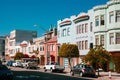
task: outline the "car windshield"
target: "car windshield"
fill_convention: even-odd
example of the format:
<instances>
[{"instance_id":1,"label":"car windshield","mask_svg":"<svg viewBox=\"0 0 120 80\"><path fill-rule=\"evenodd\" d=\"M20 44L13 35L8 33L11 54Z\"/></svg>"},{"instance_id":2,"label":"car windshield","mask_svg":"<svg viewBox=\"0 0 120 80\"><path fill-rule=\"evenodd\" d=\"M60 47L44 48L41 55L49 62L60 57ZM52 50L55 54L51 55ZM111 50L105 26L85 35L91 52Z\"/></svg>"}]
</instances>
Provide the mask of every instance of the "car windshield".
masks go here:
<instances>
[{"instance_id":1,"label":"car windshield","mask_svg":"<svg viewBox=\"0 0 120 80\"><path fill-rule=\"evenodd\" d=\"M8 68L4 65L0 65L0 70L8 70Z\"/></svg>"}]
</instances>

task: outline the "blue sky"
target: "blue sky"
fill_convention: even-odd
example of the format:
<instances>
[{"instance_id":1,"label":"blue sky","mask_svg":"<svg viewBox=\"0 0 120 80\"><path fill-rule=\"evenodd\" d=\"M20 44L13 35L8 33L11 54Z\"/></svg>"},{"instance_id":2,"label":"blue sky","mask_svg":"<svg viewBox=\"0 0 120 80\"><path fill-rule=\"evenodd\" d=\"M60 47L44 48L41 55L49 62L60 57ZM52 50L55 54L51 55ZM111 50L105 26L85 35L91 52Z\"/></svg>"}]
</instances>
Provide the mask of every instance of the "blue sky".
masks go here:
<instances>
[{"instance_id":1,"label":"blue sky","mask_svg":"<svg viewBox=\"0 0 120 80\"><path fill-rule=\"evenodd\" d=\"M11 31L15 29L26 30L36 30L38 32L38 36L40 36L46 31L41 28L46 28L44 29L49 30L50 25L55 26L53 25L57 25L57 21L61 19L68 18L73 15L77 15L81 12L86 12L90 9L91 9L95 6L99 5L106 4L107 1L110 1L108 0L0 0L0 36L5 35L9 35ZM36 27L34 27L34 25L39 25Z\"/></svg>"}]
</instances>

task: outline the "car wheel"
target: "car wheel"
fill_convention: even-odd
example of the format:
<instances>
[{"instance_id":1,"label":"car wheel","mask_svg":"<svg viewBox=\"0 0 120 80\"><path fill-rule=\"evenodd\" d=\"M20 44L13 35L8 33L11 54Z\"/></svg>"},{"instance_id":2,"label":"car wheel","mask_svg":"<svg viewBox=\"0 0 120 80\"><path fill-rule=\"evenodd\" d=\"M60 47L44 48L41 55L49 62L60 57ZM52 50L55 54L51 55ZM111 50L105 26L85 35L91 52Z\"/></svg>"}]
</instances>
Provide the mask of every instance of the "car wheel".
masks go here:
<instances>
[{"instance_id":1,"label":"car wheel","mask_svg":"<svg viewBox=\"0 0 120 80\"><path fill-rule=\"evenodd\" d=\"M74 76L74 72L72 71L70 71L70 75L73 76Z\"/></svg>"},{"instance_id":2,"label":"car wheel","mask_svg":"<svg viewBox=\"0 0 120 80\"><path fill-rule=\"evenodd\" d=\"M63 73L63 70L60 70L61 73Z\"/></svg>"},{"instance_id":3,"label":"car wheel","mask_svg":"<svg viewBox=\"0 0 120 80\"><path fill-rule=\"evenodd\" d=\"M51 67L50 71L53 72L53 69Z\"/></svg>"},{"instance_id":4,"label":"car wheel","mask_svg":"<svg viewBox=\"0 0 120 80\"><path fill-rule=\"evenodd\" d=\"M79 74L80 77L83 77L83 73L81 71Z\"/></svg>"},{"instance_id":5,"label":"car wheel","mask_svg":"<svg viewBox=\"0 0 120 80\"><path fill-rule=\"evenodd\" d=\"M26 69L29 69L27 68L29 67L25 66Z\"/></svg>"},{"instance_id":6,"label":"car wheel","mask_svg":"<svg viewBox=\"0 0 120 80\"><path fill-rule=\"evenodd\" d=\"M45 67L44 68L44 72L46 72L47 71Z\"/></svg>"},{"instance_id":7,"label":"car wheel","mask_svg":"<svg viewBox=\"0 0 120 80\"><path fill-rule=\"evenodd\" d=\"M44 73L45 72L48 70L44 69Z\"/></svg>"}]
</instances>

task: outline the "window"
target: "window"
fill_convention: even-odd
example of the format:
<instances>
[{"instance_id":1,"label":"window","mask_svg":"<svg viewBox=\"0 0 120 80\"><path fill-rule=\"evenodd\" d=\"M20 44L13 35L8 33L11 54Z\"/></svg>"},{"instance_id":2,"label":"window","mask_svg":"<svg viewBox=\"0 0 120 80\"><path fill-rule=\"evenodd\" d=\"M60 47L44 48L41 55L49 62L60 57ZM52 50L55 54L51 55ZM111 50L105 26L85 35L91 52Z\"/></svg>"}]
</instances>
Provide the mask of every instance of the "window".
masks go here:
<instances>
[{"instance_id":1,"label":"window","mask_svg":"<svg viewBox=\"0 0 120 80\"><path fill-rule=\"evenodd\" d=\"M76 43L78 47L79 50L79 42L76 42Z\"/></svg>"},{"instance_id":2,"label":"window","mask_svg":"<svg viewBox=\"0 0 120 80\"><path fill-rule=\"evenodd\" d=\"M53 43L52 45L51 43L51 51L53 51L54 47Z\"/></svg>"},{"instance_id":3,"label":"window","mask_svg":"<svg viewBox=\"0 0 120 80\"><path fill-rule=\"evenodd\" d=\"M81 51L81 41L79 41L79 48Z\"/></svg>"},{"instance_id":4,"label":"window","mask_svg":"<svg viewBox=\"0 0 120 80\"><path fill-rule=\"evenodd\" d=\"M86 22L85 27L85 32L88 32L88 24Z\"/></svg>"},{"instance_id":5,"label":"window","mask_svg":"<svg viewBox=\"0 0 120 80\"><path fill-rule=\"evenodd\" d=\"M63 37L66 36L66 29L63 29L62 34Z\"/></svg>"},{"instance_id":6,"label":"window","mask_svg":"<svg viewBox=\"0 0 120 80\"><path fill-rule=\"evenodd\" d=\"M94 31L93 30L93 23L91 21L90 26L90 32Z\"/></svg>"},{"instance_id":7,"label":"window","mask_svg":"<svg viewBox=\"0 0 120 80\"><path fill-rule=\"evenodd\" d=\"M80 27L76 26L76 34L80 33L79 32L79 28Z\"/></svg>"},{"instance_id":8,"label":"window","mask_svg":"<svg viewBox=\"0 0 120 80\"><path fill-rule=\"evenodd\" d=\"M84 48L84 41L82 41L82 51Z\"/></svg>"},{"instance_id":9,"label":"window","mask_svg":"<svg viewBox=\"0 0 120 80\"><path fill-rule=\"evenodd\" d=\"M114 44L114 35L115 34L111 33L109 35L110 42L109 40L110 44Z\"/></svg>"},{"instance_id":10,"label":"window","mask_svg":"<svg viewBox=\"0 0 120 80\"><path fill-rule=\"evenodd\" d=\"M100 37L101 41L100 39L101 43L100 41L101 45L104 45L104 35L101 35Z\"/></svg>"},{"instance_id":11,"label":"window","mask_svg":"<svg viewBox=\"0 0 120 80\"><path fill-rule=\"evenodd\" d=\"M97 34L95 37L95 44L98 45L99 45L99 36Z\"/></svg>"},{"instance_id":12,"label":"window","mask_svg":"<svg viewBox=\"0 0 120 80\"><path fill-rule=\"evenodd\" d=\"M120 44L120 33L116 33L116 44Z\"/></svg>"},{"instance_id":13,"label":"window","mask_svg":"<svg viewBox=\"0 0 120 80\"><path fill-rule=\"evenodd\" d=\"M99 26L99 16L96 16L95 19L95 25L96 27Z\"/></svg>"},{"instance_id":14,"label":"window","mask_svg":"<svg viewBox=\"0 0 120 80\"><path fill-rule=\"evenodd\" d=\"M43 47L43 52L44 50L44 45Z\"/></svg>"},{"instance_id":15,"label":"window","mask_svg":"<svg viewBox=\"0 0 120 80\"><path fill-rule=\"evenodd\" d=\"M120 22L120 10L118 11L116 11L116 22Z\"/></svg>"},{"instance_id":16,"label":"window","mask_svg":"<svg viewBox=\"0 0 120 80\"><path fill-rule=\"evenodd\" d=\"M90 48L93 48L93 43L90 43Z\"/></svg>"},{"instance_id":17,"label":"window","mask_svg":"<svg viewBox=\"0 0 120 80\"><path fill-rule=\"evenodd\" d=\"M84 33L84 24L82 24L82 33Z\"/></svg>"},{"instance_id":18,"label":"window","mask_svg":"<svg viewBox=\"0 0 120 80\"><path fill-rule=\"evenodd\" d=\"M70 36L70 27L68 27L67 30L67 35Z\"/></svg>"},{"instance_id":19,"label":"window","mask_svg":"<svg viewBox=\"0 0 120 80\"><path fill-rule=\"evenodd\" d=\"M81 25L77 26L79 27L79 33L81 33Z\"/></svg>"},{"instance_id":20,"label":"window","mask_svg":"<svg viewBox=\"0 0 120 80\"><path fill-rule=\"evenodd\" d=\"M101 15L100 20L101 18L101 25L104 25L104 15Z\"/></svg>"},{"instance_id":21,"label":"window","mask_svg":"<svg viewBox=\"0 0 120 80\"><path fill-rule=\"evenodd\" d=\"M109 14L109 23L110 23L114 22L114 14L112 10Z\"/></svg>"},{"instance_id":22,"label":"window","mask_svg":"<svg viewBox=\"0 0 120 80\"><path fill-rule=\"evenodd\" d=\"M85 43L85 49L88 49L88 40L86 40Z\"/></svg>"},{"instance_id":23,"label":"window","mask_svg":"<svg viewBox=\"0 0 120 80\"><path fill-rule=\"evenodd\" d=\"M42 47L40 45L40 51L42 51Z\"/></svg>"}]
</instances>

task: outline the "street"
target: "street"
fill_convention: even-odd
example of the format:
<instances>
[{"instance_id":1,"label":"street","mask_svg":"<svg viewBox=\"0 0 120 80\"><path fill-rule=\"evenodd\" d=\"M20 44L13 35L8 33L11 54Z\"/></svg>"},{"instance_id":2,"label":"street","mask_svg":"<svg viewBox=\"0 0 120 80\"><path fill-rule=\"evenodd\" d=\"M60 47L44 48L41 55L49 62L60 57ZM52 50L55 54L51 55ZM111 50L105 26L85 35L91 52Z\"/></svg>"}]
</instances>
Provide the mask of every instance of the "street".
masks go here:
<instances>
[{"instance_id":1,"label":"street","mask_svg":"<svg viewBox=\"0 0 120 80\"><path fill-rule=\"evenodd\" d=\"M27 69L15 67L11 67L9 68L13 71L14 75L14 80L92 80L96 78L91 78L83 77L81 78L77 76L77 75L73 77L69 75L70 74L63 72L65 73L54 73L56 72L52 73L48 71L49 72L44 72L43 69Z\"/></svg>"}]
</instances>

